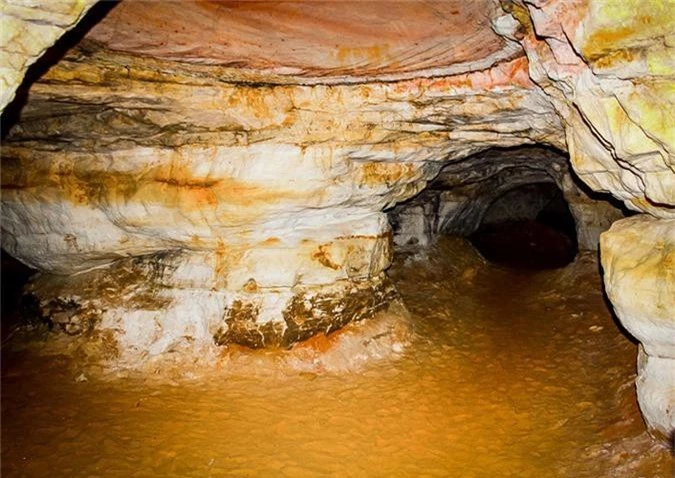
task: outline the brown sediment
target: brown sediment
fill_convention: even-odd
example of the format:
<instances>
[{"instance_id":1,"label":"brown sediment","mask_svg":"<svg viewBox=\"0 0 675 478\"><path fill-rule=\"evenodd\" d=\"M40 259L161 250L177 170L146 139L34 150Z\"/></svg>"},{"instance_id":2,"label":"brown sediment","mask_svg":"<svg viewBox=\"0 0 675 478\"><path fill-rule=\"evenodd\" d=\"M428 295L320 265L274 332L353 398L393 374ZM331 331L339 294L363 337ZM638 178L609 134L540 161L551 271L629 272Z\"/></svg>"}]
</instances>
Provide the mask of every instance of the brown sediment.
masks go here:
<instances>
[{"instance_id":1,"label":"brown sediment","mask_svg":"<svg viewBox=\"0 0 675 478\"><path fill-rule=\"evenodd\" d=\"M317 261L324 266L330 268L334 270L338 270L340 268L340 264L335 263L331 258L330 253L331 243L323 244L318 246L316 250L311 254L311 258Z\"/></svg>"},{"instance_id":2,"label":"brown sediment","mask_svg":"<svg viewBox=\"0 0 675 478\"><path fill-rule=\"evenodd\" d=\"M382 276L371 281L355 282L343 281L338 289L330 292L311 290L296 294L283 312L283 321L259 323L258 319L260 311L259 306L254 303L237 300L224 312L223 324L214 334L214 340L217 345L237 344L256 349L264 347L280 347L287 348L298 342L306 340L318 334L328 334L341 328L350 322L368 319L389 306L391 302L397 298L397 293L389 280Z\"/></svg>"},{"instance_id":3,"label":"brown sediment","mask_svg":"<svg viewBox=\"0 0 675 478\"><path fill-rule=\"evenodd\" d=\"M212 370L200 362L163 375L154 367L145 375L103 380L90 373L77 358L71 361L65 352L45 357L43 340L28 348L2 346L2 476L71 476L100 474L101 467L116 475L225 476L237 473L258 476L295 475L376 476L503 476L505 472L520 478L563 477L672 478L673 460L669 450L654 443L647 434L636 402L634 384L636 346L618 330L602 294L598 265L593 255L583 255L565 269L534 273L514 272L485 263L466 242L440 240L425 259L396 258L391 277L412 317L415 334L403 354L358 369L336 372L280 366L290 356L305 355L349 363L363 348L333 350L334 344L348 338L355 329L376 323L369 319L326 336L320 334L289 350L257 350L235 345L219 349L227 359ZM467 267L474 269L472 282L460 279ZM365 338L355 334L352 342L360 345Z\"/></svg>"},{"instance_id":4,"label":"brown sediment","mask_svg":"<svg viewBox=\"0 0 675 478\"><path fill-rule=\"evenodd\" d=\"M378 312L387 308L394 299L398 298L393 284L385 277L362 283L354 283L349 290L335 294L299 294L294 296L283 314L286 325L286 329L279 345L286 347L320 333L326 334L344 327L349 322L362 320L370 318Z\"/></svg>"}]
</instances>

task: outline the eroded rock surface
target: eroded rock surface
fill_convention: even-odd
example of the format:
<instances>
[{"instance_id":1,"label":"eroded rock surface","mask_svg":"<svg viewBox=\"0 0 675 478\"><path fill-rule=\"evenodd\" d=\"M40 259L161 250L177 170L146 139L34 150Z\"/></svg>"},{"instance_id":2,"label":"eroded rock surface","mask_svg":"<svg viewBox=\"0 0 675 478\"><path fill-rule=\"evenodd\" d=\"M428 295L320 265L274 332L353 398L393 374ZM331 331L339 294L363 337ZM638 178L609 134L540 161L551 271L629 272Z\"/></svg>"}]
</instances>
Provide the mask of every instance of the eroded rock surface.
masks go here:
<instances>
[{"instance_id":1,"label":"eroded rock surface","mask_svg":"<svg viewBox=\"0 0 675 478\"><path fill-rule=\"evenodd\" d=\"M494 32L489 20L500 12L499 4L493 0L426 2L312 2L311 6L303 2L257 1L253 2L203 1L189 4L175 0L167 2L124 2L90 32L89 38L104 45L107 49L182 62L224 66L223 75L231 79L258 79L265 83L315 83L330 84L371 80L396 80L454 74L485 69L496 63L523 55L519 48Z\"/></svg>"},{"instance_id":2,"label":"eroded rock surface","mask_svg":"<svg viewBox=\"0 0 675 478\"><path fill-rule=\"evenodd\" d=\"M640 217L624 219L614 224L611 229L602 235L602 262L607 293L621 322L641 344L638 362L638 377L636 381L640 406L649 427L663 438L669 439L675 431L675 303L675 221Z\"/></svg>"},{"instance_id":3,"label":"eroded rock surface","mask_svg":"<svg viewBox=\"0 0 675 478\"><path fill-rule=\"evenodd\" d=\"M431 68L417 53L417 37L404 36L382 63L359 65L351 56L323 71L307 67L308 76L326 76L325 84L308 85L298 72L286 76L262 69L260 52L251 46L241 54L251 61L236 69L209 46L213 36L195 36L194 50L165 50L155 40L160 24L149 23L147 36L108 35L112 31L127 32L133 8L142 20L157 4L128 1L113 11L33 87L20 121L7 137L3 158L3 247L19 258L45 272L32 289L40 299L43 314L73 331L84 329L72 318L97 316L97 327L115 331L123 350L166 351L186 341L236 342L252 346L289 343L376 314L394 297L383 275L391 256L391 234L384 208L419 193L444 164L493 146L506 147L527 143L545 143L563 147L560 122L552 105L528 78L525 58L510 53L500 60L494 53L515 46L490 33L471 40L485 39L484 49L467 48L466 25L442 41L457 45L446 71L471 70L457 75L384 83L376 79L393 72L402 52L412 53L419 70L400 64L402 76ZM260 19L261 10L248 6L229 20L240 27L245 18ZM192 2L181 14L203 19L207 5ZM361 41L370 29L352 27L345 42ZM299 16L301 41L312 42L306 16ZM318 7L317 14L327 22L346 22ZM479 21L471 7L458 7L468 22ZM298 57L323 64L320 41L317 56ZM151 303L140 305L131 298L152 295ZM71 304L72 316L65 317L62 304ZM480 16L481 26L489 28L489 17ZM127 277L110 285L109 276ZM418 21L435 17L424 11ZM443 21L459 22L453 13ZM398 2L394 10L411 8ZM98 302L107 295L109 305Z\"/></svg>"},{"instance_id":4,"label":"eroded rock surface","mask_svg":"<svg viewBox=\"0 0 675 478\"><path fill-rule=\"evenodd\" d=\"M21 83L28 68L60 37L71 28L75 26L96 0L55 0L47 2L36 2L32 0L1 0L0 5L0 53L2 60L0 67L0 111L13 99L17 89Z\"/></svg>"},{"instance_id":5,"label":"eroded rock surface","mask_svg":"<svg viewBox=\"0 0 675 478\"><path fill-rule=\"evenodd\" d=\"M608 289L619 316L643 344L638 385L641 405L651 428L663 434L672 428L673 312L672 298L672 220L675 213L673 111L673 9L672 1L544 0L489 2L359 2L346 9L334 3L190 3L122 2L31 89L27 105L2 146L2 247L44 273L31 287L39 302L38 311L69 333L110 332L122 352L160 354L185 344L238 342L252 346L287 343L376 314L395 296L384 275L391 256L391 231L383 210L416 195L447 165L461 167L461 161L484 150L540 143L568 152L575 173L594 190L613 194L631 208L651 216L620 223L602 242ZM606 216L566 186L552 163L531 168L561 184L576 217L590 224L588 242L606 225ZM79 13L68 14L38 48L18 48L12 72L22 71ZM663 293L649 303L631 293L633 285L650 296ZM639 267L621 261L636 257L646 259Z\"/></svg>"},{"instance_id":6,"label":"eroded rock surface","mask_svg":"<svg viewBox=\"0 0 675 478\"><path fill-rule=\"evenodd\" d=\"M583 250L597 250L600 233L608 229L611 223L624 216L620 210L605 200L590 196L573 177L568 158L561 152L546 148L529 146L516 148L488 150L446 165L424 191L411 200L398 204L389 213L395 228L394 242L401 246L415 245L426 246L432 243L440 234L468 236L475 232L482 223L491 221L488 212L497 199L520 187L538 184L555 184L563 194L574 218L579 247ZM546 199L535 194L527 204L511 204L512 208L521 207L531 210L523 216L532 220L545 204L537 204L535 199ZM502 211L501 219L518 219L517 210Z\"/></svg>"},{"instance_id":7,"label":"eroded rock surface","mask_svg":"<svg viewBox=\"0 0 675 478\"><path fill-rule=\"evenodd\" d=\"M594 190L610 192L632 209L665 218L672 218L675 214L675 120L674 57L675 4L671 1L558 0L535 0L524 2L502 1L504 8L514 15L495 21L496 28L503 34L521 42L528 57L530 76L548 95L564 119L567 145L575 172Z\"/></svg>"}]
</instances>

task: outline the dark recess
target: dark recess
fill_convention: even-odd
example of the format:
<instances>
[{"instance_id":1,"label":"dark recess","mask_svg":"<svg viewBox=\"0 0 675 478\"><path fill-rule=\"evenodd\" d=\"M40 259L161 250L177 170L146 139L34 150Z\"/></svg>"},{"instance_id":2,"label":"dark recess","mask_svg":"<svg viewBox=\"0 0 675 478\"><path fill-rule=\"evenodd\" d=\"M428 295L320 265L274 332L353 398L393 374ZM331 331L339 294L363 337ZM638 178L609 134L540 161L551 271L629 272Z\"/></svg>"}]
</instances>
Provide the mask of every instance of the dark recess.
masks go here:
<instances>
[{"instance_id":1,"label":"dark recess","mask_svg":"<svg viewBox=\"0 0 675 478\"><path fill-rule=\"evenodd\" d=\"M578 252L575 222L561 191L552 183L542 183L535 190L549 198L537 214L530 217L516 218L506 217L502 220L483 223L475 233L470 236L470 240L483 256L490 261L511 267L525 269L546 269L563 267L573 261ZM497 198L490 207L490 209L498 206L501 200L508 196L512 198L520 193L532 195L532 185L525 185L514 189Z\"/></svg>"}]
</instances>

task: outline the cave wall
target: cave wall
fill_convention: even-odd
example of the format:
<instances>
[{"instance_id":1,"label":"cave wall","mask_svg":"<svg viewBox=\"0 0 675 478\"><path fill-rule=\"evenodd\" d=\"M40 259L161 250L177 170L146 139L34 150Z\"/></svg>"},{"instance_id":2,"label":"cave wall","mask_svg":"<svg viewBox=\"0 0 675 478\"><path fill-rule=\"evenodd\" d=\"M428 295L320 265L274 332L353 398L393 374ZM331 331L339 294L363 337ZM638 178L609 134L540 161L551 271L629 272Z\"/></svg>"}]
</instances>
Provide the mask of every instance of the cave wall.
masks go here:
<instances>
[{"instance_id":1,"label":"cave wall","mask_svg":"<svg viewBox=\"0 0 675 478\"><path fill-rule=\"evenodd\" d=\"M543 93L529 80L525 58L511 55L514 46L495 35L485 37L483 56L447 68L489 68L441 77L381 82L353 69L341 83L308 85L294 71L280 79L277 71L262 85L257 65L236 67L196 61L175 62L183 47L172 53L142 56L105 45L106 18L33 85L19 122L8 134L3 149L3 248L44 273L30 286L46 318L73 333L93 328L112 331L124 354L158 354L187 344L236 342L251 346L286 345L320 331L330 331L353 319L365 318L386 306L393 294L384 274L391 257L391 231L383 209L419 193L444 164L489 148L541 142L563 147L560 120ZM156 4L141 2L116 6L140 10L139 16ZM465 37L445 41L461 44Z\"/></svg>"},{"instance_id":2,"label":"cave wall","mask_svg":"<svg viewBox=\"0 0 675 478\"><path fill-rule=\"evenodd\" d=\"M387 212L394 227L394 241L396 245L422 247L431 244L438 235L449 235L468 236L475 232L483 222L490 219L486 216L491 204L498 198L520 186L539 183L551 183L556 185L562 192L575 220L578 245L581 250L598 250L600 234L608 229L614 221L624 217L622 211L603 197L592 197L578 181L570 170L568 158L564 154L548 148L527 146L515 148L490 150L447 164L422 193L407 201L398 204ZM536 203L530 203L530 207L536 207Z\"/></svg>"},{"instance_id":3,"label":"cave wall","mask_svg":"<svg viewBox=\"0 0 675 478\"><path fill-rule=\"evenodd\" d=\"M30 0L0 0L0 53L2 60L0 67L0 112L13 100L16 91L21 83L28 68L67 31L76 25L97 0L58 0L47 2L37 2Z\"/></svg>"},{"instance_id":4,"label":"cave wall","mask_svg":"<svg viewBox=\"0 0 675 478\"><path fill-rule=\"evenodd\" d=\"M629 208L647 214L616 222L601 238L601 254L604 280L609 297L620 320L641 343L636 384L641 408L651 431L657 436L668 440L675 430L675 335L672 330L675 325L675 224L672 220L675 214L675 119L674 56L675 6L672 1L554 0L533 0L525 2L502 2L502 7L512 15L495 21L497 30L522 44L528 58L530 76L548 95L564 122L567 147L575 173L594 190L610 192Z\"/></svg>"},{"instance_id":5,"label":"cave wall","mask_svg":"<svg viewBox=\"0 0 675 478\"><path fill-rule=\"evenodd\" d=\"M434 15L429 4L373 2L363 19L405 13L415 28L401 27L391 50L376 40L379 29L359 24L359 13L312 3L312 10L296 9L281 37L302 50L301 63L285 65L286 57L252 54L281 39L256 33L242 41L237 63L227 56L225 32L244 39L247 14L273 23L265 8L293 8L260 3L248 13L196 3L123 2L86 39L32 86L20 120L2 146L2 239L5 250L44 272L32 287L44 309L76 332L88 324L115 332L123 350L167 351L181 340L238 340L254 346L296 338L337 326L384 306L392 298L384 273L390 257L389 226L382 210L417 194L443 167L490 148L542 143L568 151L574 172L595 191L611 193L631 209L646 214L617 222L602 238L601 252L609 295L620 318L642 343L638 392L650 428L666 435L674 429L675 368L649 365L674 359L673 335L675 226L673 107L673 6L671 1L543 0L485 2L443 2L444 15ZM27 66L89 7L92 2L2 2L4 105L9 101ZM346 49L322 44L315 33L327 29L345 41ZM576 215L594 216L593 208L570 203ZM167 28L184 18L196 33ZM204 26L214 14L226 26L217 31ZM626 283L638 290L659 290L657 294L630 294ZM141 37L133 36L136 21L144 25Z\"/></svg>"}]
</instances>

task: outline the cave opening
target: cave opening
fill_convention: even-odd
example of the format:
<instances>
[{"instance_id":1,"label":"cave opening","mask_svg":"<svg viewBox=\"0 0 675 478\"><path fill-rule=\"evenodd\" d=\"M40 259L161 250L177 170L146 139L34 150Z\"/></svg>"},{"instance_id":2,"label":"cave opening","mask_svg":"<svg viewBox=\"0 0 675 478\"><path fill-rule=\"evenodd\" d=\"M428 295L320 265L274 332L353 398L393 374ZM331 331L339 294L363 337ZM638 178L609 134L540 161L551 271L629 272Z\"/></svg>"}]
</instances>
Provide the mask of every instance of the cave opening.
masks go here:
<instances>
[{"instance_id":1,"label":"cave opening","mask_svg":"<svg viewBox=\"0 0 675 478\"><path fill-rule=\"evenodd\" d=\"M561 190L554 183L535 183L517 187L504 193L490 204L477 230L469 236L471 242L485 258L493 262L516 268L533 269L543 269L563 267L573 261L578 251L575 222Z\"/></svg>"},{"instance_id":2,"label":"cave opening","mask_svg":"<svg viewBox=\"0 0 675 478\"><path fill-rule=\"evenodd\" d=\"M389 210L389 218L394 234L394 241L400 251L413 250L429 246L441 237L450 236L466 238L486 260L499 265L524 270L536 270L561 268L573 262L579 251L596 251L599 233L625 213L601 197L590 195L571 171L567 154L552 147L536 145L505 148L492 148L445 165L421 193Z\"/></svg>"}]
</instances>

